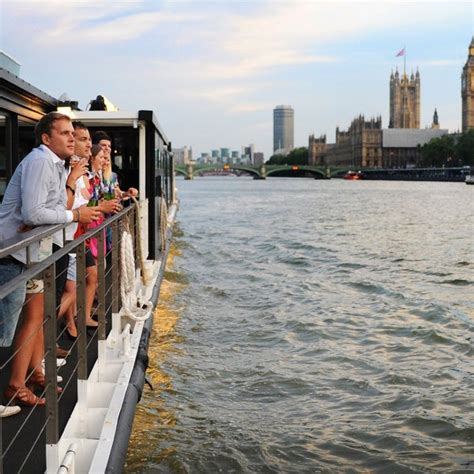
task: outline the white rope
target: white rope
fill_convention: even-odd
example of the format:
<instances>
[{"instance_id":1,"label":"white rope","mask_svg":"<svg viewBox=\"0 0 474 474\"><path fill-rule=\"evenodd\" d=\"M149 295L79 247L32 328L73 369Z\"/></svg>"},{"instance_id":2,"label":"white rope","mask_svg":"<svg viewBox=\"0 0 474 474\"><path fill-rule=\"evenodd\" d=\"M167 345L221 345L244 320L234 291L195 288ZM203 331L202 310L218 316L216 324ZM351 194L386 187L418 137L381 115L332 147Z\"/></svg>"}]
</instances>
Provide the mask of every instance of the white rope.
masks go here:
<instances>
[{"instance_id":1,"label":"white rope","mask_svg":"<svg viewBox=\"0 0 474 474\"><path fill-rule=\"evenodd\" d=\"M149 284L151 276L148 269L145 265L145 262L143 254L143 248L141 224L141 217L140 212L141 208L139 202L135 197L131 196L132 201L135 203L137 211L136 218L136 233L138 241L137 252L137 256L139 263L141 275L143 286L147 286Z\"/></svg>"},{"instance_id":2,"label":"white rope","mask_svg":"<svg viewBox=\"0 0 474 474\"><path fill-rule=\"evenodd\" d=\"M124 231L122 235L121 246L121 288L122 292L127 293L133 291L135 280L135 264L133 252L133 242L131 234L127 231Z\"/></svg>"},{"instance_id":3,"label":"white rope","mask_svg":"<svg viewBox=\"0 0 474 474\"><path fill-rule=\"evenodd\" d=\"M124 230L120 247L121 255L121 272L120 287L122 303L122 308L121 313L136 321L144 321L150 317L152 306L151 301L141 302L141 293L135 290L135 265L133 241L131 234L128 230ZM137 212L136 221L136 236L138 240L138 256L142 279L142 283L145 287L149 278L144 264L140 228L140 217L139 213L140 207L138 201L132 198L136 205ZM166 200L161 196L160 209L160 227L161 247L164 252L166 243L166 236L168 225L168 212Z\"/></svg>"},{"instance_id":4,"label":"white rope","mask_svg":"<svg viewBox=\"0 0 474 474\"><path fill-rule=\"evenodd\" d=\"M122 305L121 314L126 316L135 321L145 321L150 317L152 305L150 301L142 302L141 298L137 297L137 293L135 290L135 263L133 241L131 234L128 230L123 230L120 248L121 258L120 257L121 271L120 286ZM137 228L137 237L139 240L139 245L141 245L139 230ZM143 277L143 262L141 262L141 272ZM141 250L138 254L142 255ZM137 218L139 221L139 214ZM138 211L138 203L137 208Z\"/></svg>"},{"instance_id":5,"label":"white rope","mask_svg":"<svg viewBox=\"0 0 474 474\"><path fill-rule=\"evenodd\" d=\"M164 251L166 246L166 233L168 225L168 213L166 199L162 196L160 200L160 228L161 246L161 250Z\"/></svg>"}]
</instances>

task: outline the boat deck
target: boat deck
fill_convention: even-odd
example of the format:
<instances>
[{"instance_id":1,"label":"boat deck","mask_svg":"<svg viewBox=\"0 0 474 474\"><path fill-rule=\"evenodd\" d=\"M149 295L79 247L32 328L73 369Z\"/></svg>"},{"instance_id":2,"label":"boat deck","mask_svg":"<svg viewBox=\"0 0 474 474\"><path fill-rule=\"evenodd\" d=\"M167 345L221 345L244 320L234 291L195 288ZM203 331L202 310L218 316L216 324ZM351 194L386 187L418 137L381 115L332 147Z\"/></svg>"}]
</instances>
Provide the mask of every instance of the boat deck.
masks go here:
<instances>
[{"instance_id":1,"label":"boat deck","mask_svg":"<svg viewBox=\"0 0 474 474\"><path fill-rule=\"evenodd\" d=\"M44 431L40 435L45 423L46 410L43 406L36 409L22 407L20 413L11 417L0 419L3 426L2 448L4 451L16 434L20 433L4 459L4 473L32 473L45 472L46 468L45 437ZM72 374L77 364L77 353L74 346L67 359L66 365L58 369L58 375L63 376L63 381L59 384L64 390L60 396L59 407L59 433L63 432L77 401L77 378ZM88 376L97 360L97 334L88 336ZM0 385L3 389L8 383L9 370L7 365L5 370L0 371ZM12 348L0 348L0 360L8 360L12 352ZM63 337L60 341L60 346L69 350L75 343ZM110 330L110 324L108 324L107 334ZM21 429L24 423L27 429ZM27 420L28 415L32 416Z\"/></svg>"}]
</instances>

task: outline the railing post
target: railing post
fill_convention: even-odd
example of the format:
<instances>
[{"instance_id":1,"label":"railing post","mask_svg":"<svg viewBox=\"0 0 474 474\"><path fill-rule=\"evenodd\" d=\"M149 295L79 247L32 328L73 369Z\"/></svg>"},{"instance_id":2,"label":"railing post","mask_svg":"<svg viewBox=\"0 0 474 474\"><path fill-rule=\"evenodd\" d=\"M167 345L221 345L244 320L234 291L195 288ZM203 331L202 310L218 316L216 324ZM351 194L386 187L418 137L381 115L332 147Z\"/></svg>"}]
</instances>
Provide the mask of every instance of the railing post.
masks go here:
<instances>
[{"instance_id":1,"label":"railing post","mask_svg":"<svg viewBox=\"0 0 474 474\"><path fill-rule=\"evenodd\" d=\"M44 330L45 358L45 376L47 383L46 395L47 411L49 415L46 430L46 438L47 444L56 444L59 438L58 433L58 417L57 394L57 376L56 353L56 284L55 265L51 264L44 272L44 317L45 321Z\"/></svg>"},{"instance_id":2,"label":"railing post","mask_svg":"<svg viewBox=\"0 0 474 474\"><path fill-rule=\"evenodd\" d=\"M98 318L98 356L99 380L101 380L106 370L105 362L105 356L106 348L105 344L106 336L106 300L105 296L106 292L105 267L105 250L104 252L106 231L105 229L100 231L97 237L98 249L98 256L97 260L98 272L98 290L97 288L98 306L97 310Z\"/></svg>"},{"instance_id":3,"label":"railing post","mask_svg":"<svg viewBox=\"0 0 474 474\"><path fill-rule=\"evenodd\" d=\"M105 270L105 254L104 250L105 244L105 230L100 231L97 237L98 247L98 257L97 261L98 271L98 288L97 292L98 298L98 306L97 310L98 318L98 340L105 340L106 336L105 315L105 295L106 291Z\"/></svg>"},{"instance_id":4,"label":"railing post","mask_svg":"<svg viewBox=\"0 0 474 474\"><path fill-rule=\"evenodd\" d=\"M130 234L132 238L134 253L134 259L135 267L137 267L138 251L138 247L137 242L135 239L135 235L136 235L135 231L136 219L138 219L138 216L136 216L136 208L134 204L134 209L131 210L129 214L129 226Z\"/></svg>"},{"instance_id":5,"label":"railing post","mask_svg":"<svg viewBox=\"0 0 474 474\"><path fill-rule=\"evenodd\" d=\"M140 242L141 236L138 230L139 220L140 218L139 213L138 204L135 205L134 214L135 218L134 219L134 223L132 236L134 240L136 260L135 262L136 268L139 268L142 272L141 264L140 262L144 259L142 253L141 240ZM140 276L144 279L144 274Z\"/></svg>"},{"instance_id":6,"label":"railing post","mask_svg":"<svg viewBox=\"0 0 474 474\"><path fill-rule=\"evenodd\" d=\"M51 472L57 469L59 462L57 447L59 439L59 427L58 420L59 416L57 386L56 344L56 277L55 264L53 263L43 272L44 288L44 322L45 370L46 388L45 392L47 420L46 425L47 465L47 471Z\"/></svg>"},{"instance_id":7,"label":"railing post","mask_svg":"<svg viewBox=\"0 0 474 474\"><path fill-rule=\"evenodd\" d=\"M112 312L117 313L119 309L119 270L118 266L119 262L119 242L118 238L119 234L118 227L118 221L116 220L111 224L112 230L112 266L111 270L112 282Z\"/></svg>"},{"instance_id":8,"label":"railing post","mask_svg":"<svg viewBox=\"0 0 474 474\"><path fill-rule=\"evenodd\" d=\"M76 285L77 307L77 328L78 334L77 339L78 373L78 380L87 380L87 345L86 322L86 277L85 242L78 245L76 254L77 276Z\"/></svg>"},{"instance_id":9,"label":"railing post","mask_svg":"<svg viewBox=\"0 0 474 474\"><path fill-rule=\"evenodd\" d=\"M170 168L171 192L170 198L171 200L171 204L174 203L176 198L175 193L175 163L173 154L171 154L170 159Z\"/></svg>"},{"instance_id":10,"label":"railing post","mask_svg":"<svg viewBox=\"0 0 474 474\"><path fill-rule=\"evenodd\" d=\"M3 432L2 417L0 417L0 474L3 474L4 470L3 469Z\"/></svg>"}]
</instances>

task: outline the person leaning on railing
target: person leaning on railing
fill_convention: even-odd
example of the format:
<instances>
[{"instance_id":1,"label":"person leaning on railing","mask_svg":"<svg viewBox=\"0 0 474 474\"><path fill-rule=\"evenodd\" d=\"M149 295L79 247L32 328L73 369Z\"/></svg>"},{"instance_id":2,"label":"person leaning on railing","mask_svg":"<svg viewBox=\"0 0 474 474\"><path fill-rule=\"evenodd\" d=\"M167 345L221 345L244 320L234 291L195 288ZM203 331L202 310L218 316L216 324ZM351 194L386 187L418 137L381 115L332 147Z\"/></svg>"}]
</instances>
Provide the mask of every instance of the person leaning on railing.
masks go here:
<instances>
[{"instance_id":1,"label":"person leaning on railing","mask_svg":"<svg viewBox=\"0 0 474 474\"><path fill-rule=\"evenodd\" d=\"M73 126L75 134L75 151L69 162L70 171L66 183L68 202L68 209L74 209L89 205L91 194L90 190L92 173L90 162L92 145L89 131L85 124L79 121L73 121ZM69 254L69 262L65 287L58 316L58 318L65 316L66 322L66 335L73 340L77 337L77 328L75 323L76 283L76 261L75 254ZM88 245L87 244L85 257L86 261L86 327L97 327L97 322L91 318L92 307L97 285L97 269L96 262ZM119 200L99 201L98 209L103 213L113 213L121 209ZM79 237L78 224L72 223L66 228L66 241Z\"/></svg>"},{"instance_id":2,"label":"person leaning on railing","mask_svg":"<svg viewBox=\"0 0 474 474\"><path fill-rule=\"evenodd\" d=\"M68 116L56 112L52 112L42 117L35 129L35 136L38 147L33 149L21 162L16 169L7 187L0 210L0 240L12 238L18 233L37 226L72 222L89 223L98 219L100 215L99 210L93 207L83 207L71 211L66 209L66 172L63 161L74 153L74 130ZM45 380L41 365L44 354L44 342L42 326L44 314L42 280L30 280L28 284L30 294L24 306L24 315L21 327L17 331L14 344L15 354L12 362L9 383L4 392L4 396L12 404L19 404L27 406L44 405L46 399L37 397L29 387L45 387ZM25 296L26 287L19 287L0 302L0 334L0 345L6 346L11 345L12 340ZM0 260L0 285L20 274L27 263L26 248ZM58 275L64 275L64 282L57 282L59 299L63 290L67 265L67 257L56 270ZM31 262L39 261L44 257L39 246L30 248ZM53 235L53 242L58 247L62 247L62 232ZM28 368L32 371L27 381Z\"/></svg>"},{"instance_id":3,"label":"person leaning on railing","mask_svg":"<svg viewBox=\"0 0 474 474\"><path fill-rule=\"evenodd\" d=\"M101 130L95 132L91 142L98 145L102 148L104 155L104 163L102 171L102 186L106 194L112 194L120 200L124 200L138 196L138 189L131 187L126 191L121 190L117 173L112 171L112 139L105 131ZM110 227L106 227L106 250L108 253L111 249L112 243L112 231Z\"/></svg>"},{"instance_id":4,"label":"person leaning on railing","mask_svg":"<svg viewBox=\"0 0 474 474\"><path fill-rule=\"evenodd\" d=\"M82 205L89 205L91 198L97 198L98 203L97 208L104 214L112 214L122 209L119 200L115 199L104 200L101 191L101 173L104 159L101 147L94 144L89 150L90 158L90 172L86 174L82 173L81 179L77 180L75 189L68 185L68 191L74 191L73 209L78 202ZM86 282L86 327L91 328L97 328L98 324L92 317L92 307L97 285L97 268L96 264L97 252L97 238L92 238L87 240L86 255L86 267L87 271ZM66 290L61 304L60 317L65 307L64 301L69 299L67 295L72 295L75 304L76 286L76 273L75 256L73 261L69 263ZM70 305L66 310L66 331L70 339L77 337L77 328L74 319L74 313ZM99 219L87 225L78 225L72 234L76 239L90 228L103 222L103 215ZM77 166L81 166L82 160L74 167L72 180L76 175L81 173L81 169L76 173ZM76 127L76 137L89 132L84 128L79 131ZM81 153L79 148L76 141L76 153ZM68 181L72 178L70 174Z\"/></svg>"},{"instance_id":5,"label":"person leaning on railing","mask_svg":"<svg viewBox=\"0 0 474 474\"><path fill-rule=\"evenodd\" d=\"M112 171L112 138L104 131L96 131L92 139L92 143L100 145L104 153L104 157L105 161L103 169L103 184L111 186L115 193L115 196L119 199L127 199L130 197L138 197L138 190L131 186L127 191L123 191L120 189L120 185L117 173Z\"/></svg>"}]
</instances>

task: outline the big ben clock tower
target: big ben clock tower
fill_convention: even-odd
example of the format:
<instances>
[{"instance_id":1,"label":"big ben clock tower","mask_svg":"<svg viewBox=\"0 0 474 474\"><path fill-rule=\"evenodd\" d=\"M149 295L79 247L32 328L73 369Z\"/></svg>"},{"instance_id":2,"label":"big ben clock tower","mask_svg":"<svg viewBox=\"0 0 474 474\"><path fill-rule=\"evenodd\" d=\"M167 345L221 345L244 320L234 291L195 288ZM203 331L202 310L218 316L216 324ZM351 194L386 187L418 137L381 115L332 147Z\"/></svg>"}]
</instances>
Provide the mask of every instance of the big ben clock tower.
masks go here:
<instances>
[{"instance_id":1,"label":"big ben clock tower","mask_svg":"<svg viewBox=\"0 0 474 474\"><path fill-rule=\"evenodd\" d=\"M461 90L462 100L462 131L465 132L471 129L474 129L474 38L473 36L469 48L468 59L463 69Z\"/></svg>"}]
</instances>

